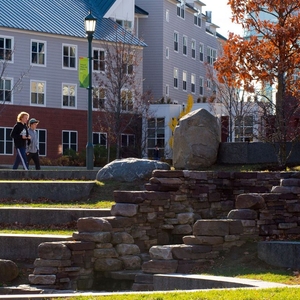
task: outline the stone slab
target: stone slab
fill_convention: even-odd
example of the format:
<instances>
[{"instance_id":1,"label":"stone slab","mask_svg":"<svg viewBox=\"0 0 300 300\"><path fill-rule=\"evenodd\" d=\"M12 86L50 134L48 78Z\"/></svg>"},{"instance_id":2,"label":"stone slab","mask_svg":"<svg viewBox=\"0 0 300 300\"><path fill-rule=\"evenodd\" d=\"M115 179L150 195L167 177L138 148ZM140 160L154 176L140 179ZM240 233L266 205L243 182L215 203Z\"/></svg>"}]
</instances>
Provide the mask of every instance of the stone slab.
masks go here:
<instances>
[{"instance_id":1,"label":"stone slab","mask_svg":"<svg viewBox=\"0 0 300 300\"><path fill-rule=\"evenodd\" d=\"M66 179L75 180L95 180L98 172L100 168L96 168L93 170L87 170L81 167L75 168L77 167L69 167L65 166L61 167L57 166L58 167L50 167L53 169L50 169L46 166L41 166L41 170L31 170L27 171L19 169L17 170L12 170L12 166L0 166L0 180L62 180L60 179L68 180Z\"/></svg>"},{"instance_id":2,"label":"stone slab","mask_svg":"<svg viewBox=\"0 0 300 300\"><path fill-rule=\"evenodd\" d=\"M153 279L154 291L179 290L207 289L220 288L234 288L259 287L263 288L270 287L283 287L287 285L282 284L267 282L256 280L235 278L231 277L200 275L173 274L172 274L154 274Z\"/></svg>"},{"instance_id":3,"label":"stone slab","mask_svg":"<svg viewBox=\"0 0 300 300\"><path fill-rule=\"evenodd\" d=\"M61 235L38 235L30 234L26 235L18 234L0 234L0 257L3 259L15 260L18 259L34 259L38 257L38 245L44 242L63 241L67 240L71 240L71 236Z\"/></svg>"},{"instance_id":4,"label":"stone slab","mask_svg":"<svg viewBox=\"0 0 300 300\"><path fill-rule=\"evenodd\" d=\"M27 199L36 200L40 198L45 198L49 199L53 201L64 202L74 201L86 198L88 198L92 189L95 184L95 181L30 181L17 181L7 180L5 181L0 181L0 197L3 198L18 200L21 199Z\"/></svg>"},{"instance_id":5,"label":"stone slab","mask_svg":"<svg viewBox=\"0 0 300 300\"><path fill-rule=\"evenodd\" d=\"M271 265L280 267L291 268L294 270L299 270L300 266L300 241L262 241L258 243L258 257L262 260Z\"/></svg>"},{"instance_id":6,"label":"stone slab","mask_svg":"<svg viewBox=\"0 0 300 300\"><path fill-rule=\"evenodd\" d=\"M102 217L111 216L109 209L92 209L72 208L68 209L58 208L34 208L12 207L0 207L0 217L1 223L8 224L44 225L57 224L62 224L71 222L76 221L80 218L89 217Z\"/></svg>"}]
</instances>

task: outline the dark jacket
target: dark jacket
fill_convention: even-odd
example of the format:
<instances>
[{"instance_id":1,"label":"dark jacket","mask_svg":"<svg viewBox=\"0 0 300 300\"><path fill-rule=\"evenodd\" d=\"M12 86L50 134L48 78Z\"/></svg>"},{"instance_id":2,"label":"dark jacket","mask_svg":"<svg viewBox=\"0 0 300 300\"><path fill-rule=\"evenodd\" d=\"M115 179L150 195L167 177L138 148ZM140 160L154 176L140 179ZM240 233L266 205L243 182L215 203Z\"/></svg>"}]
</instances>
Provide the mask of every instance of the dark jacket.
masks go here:
<instances>
[{"instance_id":1,"label":"dark jacket","mask_svg":"<svg viewBox=\"0 0 300 300\"><path fill-rule=\"evenodd\" d=\"M22 135L26 135L27 138L28 136L28 130L26 124L20 123L22 122L17 122L14 126L10 134L11 138L13 138L14 142L16 148L26 148L26 144L27 140L29 145L30 141L30 140L23 139L22 136Z\"/></svg>"}]
</instances>

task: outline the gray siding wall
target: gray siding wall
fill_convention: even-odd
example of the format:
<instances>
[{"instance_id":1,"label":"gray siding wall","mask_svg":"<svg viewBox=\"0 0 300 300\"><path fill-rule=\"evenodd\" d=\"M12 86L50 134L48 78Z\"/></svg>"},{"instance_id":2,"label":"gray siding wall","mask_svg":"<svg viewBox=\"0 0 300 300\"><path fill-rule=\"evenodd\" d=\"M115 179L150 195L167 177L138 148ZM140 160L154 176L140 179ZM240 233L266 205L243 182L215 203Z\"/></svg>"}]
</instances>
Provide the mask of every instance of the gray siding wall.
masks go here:
<instances>
[{"instance_id":1,"label":"gray siding wall","mask_svg":"<svg viewBox=\"0 0 300 300\"><path fill-rule=\"evenodd\" d=\"M23 78L21 91L15 91L13 95L13 104L30 106L30 80L46 81L46 103L42 107L71 109L87 110L87 89L79 87L78 70L78 61L79 57L88 57L88 44L87 39L66 37L62 36L56 36L48 34L40 34L27 31L0 30L0 35L14 38L14 59L13 63L9 63L6 72L6 78L14 78L14 84L18 79L23 71L29 70L28 75ZM46 41L46 66L30 65L31 40ZM64 69L62 66L62 54L63 44L73 45L77 46L77 69ZM66 108L62 106L62 83L73 84L77 85L77 104L75 108ZM137 69L137 80L142 79L143 66L141 62ZM93 39L92 46L99 48L106 48L98 41ZM139 55L142 55L142 49L141 51Z\"/></svg>"},{"instance_id":2,"label":"gray siding wall","mask_svg":"<svg viewBox=\"0 0 300 300\"><path fill-rule=\"evenodd\" d=\"M152 1L136 0L136 4L149 13L148 18L144 18L139 20L139 37L144 40L147 45L144 49L144 55L143 66L144 70L143 74L144 80L144 91L151 90L155 98L161 98L163 95L163 80L164 56L165 54L163 46L164 18L164 1Z\"/></svg>"},{"instance_id":3,"label":"gray siding wall","mask_svg":"<svg viewBox=\"0 0 300 300\"><path fill-rule=\"evenodd\" d=\"M199 95L199 76L203 77L204 81L204 96L208 96L205 88L206 80L206 69L205 64L207 57L207 45L218 50L219 44L216 37L206 32L206 25L204 19L202 19L202 27L194 26L194 12L186 8L185 13L185 18L183 19L177 16L177 11L176 2L165 0L154 0L150 1L140 0L136 0L137 5L144 9L149 13L149 17L140 22L139 33L145 33L145 41L149 48L145 50L144 61L144 75L145 81L143 85L151 88L156 100L165 95L165 86L169 84L169 98L173 101L180 103L185 103L188 95L191 91L191 74L195 74L196 81L194 98L195 102ZM174 89L173 78L173 72L174 68L178 68L179 72L178 85L178 89ZM179 36L179 49L178 53L174 51L174 31L178 32ZM187 91L183 91L182 86L182 75L183 71L187 71ZM187 56L183 55L182 48L182 41L184 35L188 38L187 49ZM204 46L204 63L200 62L199 57L199 45L200 41ZM196 60L191 57L191 43L193 39L196 41ZM169 59L166 58L165 52L167 46L169 49ZM169 10L169 22L166 21L166 10Z\"/></svg>"}]
</instances>

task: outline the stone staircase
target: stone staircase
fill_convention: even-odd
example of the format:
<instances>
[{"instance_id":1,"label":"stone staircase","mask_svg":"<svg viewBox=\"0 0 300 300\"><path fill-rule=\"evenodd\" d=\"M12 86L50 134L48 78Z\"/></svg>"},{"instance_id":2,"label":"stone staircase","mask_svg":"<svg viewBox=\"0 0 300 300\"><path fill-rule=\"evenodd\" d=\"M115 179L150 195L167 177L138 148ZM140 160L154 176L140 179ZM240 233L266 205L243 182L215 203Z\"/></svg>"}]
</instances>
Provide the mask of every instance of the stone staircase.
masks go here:
<instances>
[{"instance_id":1,"label":"stone staircase","mask_svg":"<svg viewBox=\"0 0 300 300\"><path fill-rule=\"evenodd\" d=\"M37 171L7 170L0 169L0 198L13 198L17 200L27 198L32 200L47 196L53 201L61 202L73 200L80 198L88 197L90 191L93 186L98 170L87 171L83 169L75 170L68 167L59 167L58 170L49 170L45 169ZM79 218L94 216L95 217L103 217L110 216L110 209L95 209L69 208L65 209L59 208L28 208L7 206L9 207L0 207L0 224L7 227L14 225L23 225L27 226L44 225L48 226L60 224L68 228L71 224L76 231L76 223ZM69 239L69 236L44 235L0 234L0 259L33 259L37 257L37 247L40 243L54 241ZM71 180L68 182L63 182L62 188L62 180Z\"/></svg>"},{"instance_id":2,"label":"stone staircase","mask_svg":"<svg viewBox=\"0 0 300 300\"><path fill-rule=\"evenodd\" d=\"M0 207L0 223L8 227L11 225L58 225L66 225L66 227L73 225L75 232L76 228L76 223L79 218L92 217L101 217L99 218L110 216L110 209L69 209L47 208L39 209L41 208L28 208L6 207ZM0 234L0 258L12 260L19 259L35 259L38 255L38 245L44 242L58 241L71 239L71 236L57 235L43 235L21 234Z\"/></svg>"},{"instance_id":3,"label":"stone staircase","mask_svg":"<svg viewBox=\"0 0 300 300\"><path fill-rule=\"evenodd\" d=\"M240 193L235 200L235 208L230 210L227 219L203 219L193 220L189 206L189 194L199 204L206 202L203 208L207 209L207 202L217 203L214 196L207 200L207 195L217 196L202 182L210 182L203 178L203 173L163 172L154 172L154 176L146 187L147 191L132 192L126 191L115 191L115 204L111 211L113 215L104 217L100 220L96 217L91 217L81 221L85 225L78 228L78 233L73 234L73 241L67 240L60 243L44 243L35 264L35 270L31 277L32 284L46 283L49 279L49 287L57 286L61 288L79 288L92 286L94 270L101 272L101 280L110 279L133 282L132 291L156 290L157 274L183 273L187 274L192 272L202 264L218 257L221 251L229 251L231 247L240 245L247 240L259 239L259 235L273 234L286 234L298 233L300 228L300 217L299 196L300 178L284 178L280 180L280 185L273 187L269 193ZM165 232L182 237L182 243L158 245L157 240L166 241L168 237ZM55 274L43 273L49 263L60 264L53 267L60 269L59 276ZM148 257L136 252L136 244L140 246L147 246L149 251ZM245 177L245 186L249 185L249 179ZM187 192L191 185L192 193ZM122 268L119 260L126 266ZM140 269L137 265L139 256ZM120 234L123 238L115 238ZM126 239L122 234L126 232ZM156 231L160 233L155 236Z\"/></svg>"}]
</instances>

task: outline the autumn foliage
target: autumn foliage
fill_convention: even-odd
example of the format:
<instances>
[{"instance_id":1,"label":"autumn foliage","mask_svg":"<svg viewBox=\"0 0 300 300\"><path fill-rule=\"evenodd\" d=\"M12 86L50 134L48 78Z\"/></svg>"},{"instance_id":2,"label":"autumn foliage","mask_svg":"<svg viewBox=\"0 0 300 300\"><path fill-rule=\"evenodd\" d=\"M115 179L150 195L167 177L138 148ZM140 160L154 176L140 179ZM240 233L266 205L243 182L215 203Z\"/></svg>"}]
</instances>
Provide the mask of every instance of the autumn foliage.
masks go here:
<instances>
[{"instance_id":1,"label":"autumn foliage","mask_svg":"<svg viewBox=\"0 0 300 300\"><path fill-rule=\"evenodd\" d=\"M242 0L229 0L233 15L233 20L242 25L245 31L245 38L231 33L227 42L224 46L224 55L216 62L215 66L221 75L220 81L224 75L231 80L232 84L242 86L247 90L253 91L256 81L278 85L278 90L283 84L284 92L294 96L298 96L299 92L298 88L299 80L296 75L300 72L296 69L300 62L299 42L300 32L300 0L270 0L266 1L252 0L248 1Z\"/></svg>"},{"instance_id":2,"label":"autumn foliage","mask_svg":"<svg viewBox=\"0 0 300 300\"><path fill-rule=\"evenodd\" d=\"M275 119L272 137L272 142L285 142L291 139L291 133L290 126L294 119L299 117L300 81L299 73L300 57L300 40L300 0L229 0L228 3L231 7L233 21L242 25L245 33L243 37L230 33L228 40L224 45L223 54L215 63L215 67L218 73L218 78L220 82L227 81L231 86L242 89L246 91L258 94L257 88L258 82L262 89L267 86L272 86L276 93L276 99L264 99L275 105L273 110ZM298 139L298 129L296 129L292 140ZM291 99L297 99L287 105L287 102Z\"/></svg>"}]
</instances>

